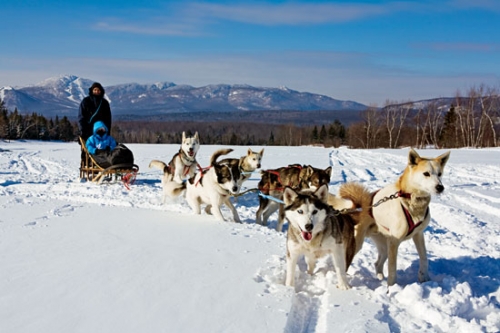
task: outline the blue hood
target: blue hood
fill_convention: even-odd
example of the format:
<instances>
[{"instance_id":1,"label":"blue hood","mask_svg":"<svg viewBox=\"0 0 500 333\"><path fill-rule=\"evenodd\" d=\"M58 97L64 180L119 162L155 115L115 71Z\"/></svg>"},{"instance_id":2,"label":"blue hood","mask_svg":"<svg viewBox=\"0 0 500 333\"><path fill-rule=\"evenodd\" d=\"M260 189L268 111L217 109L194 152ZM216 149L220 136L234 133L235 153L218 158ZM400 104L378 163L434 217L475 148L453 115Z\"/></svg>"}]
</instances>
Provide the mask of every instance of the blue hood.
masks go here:
<instances>
[{"instance_id":1,"label":"blue hood","mask_svg":"<svg viewBox=\"0 0 500 333\"><path fill-rule=\"evenodd\" d=\"M108 129L106 125L102 121L98 121L94 123L93 131L94 135L96 134L98 129L103 128L106 130L106 134L107 134L109 130Z\"/></svg>"}]
</instances>

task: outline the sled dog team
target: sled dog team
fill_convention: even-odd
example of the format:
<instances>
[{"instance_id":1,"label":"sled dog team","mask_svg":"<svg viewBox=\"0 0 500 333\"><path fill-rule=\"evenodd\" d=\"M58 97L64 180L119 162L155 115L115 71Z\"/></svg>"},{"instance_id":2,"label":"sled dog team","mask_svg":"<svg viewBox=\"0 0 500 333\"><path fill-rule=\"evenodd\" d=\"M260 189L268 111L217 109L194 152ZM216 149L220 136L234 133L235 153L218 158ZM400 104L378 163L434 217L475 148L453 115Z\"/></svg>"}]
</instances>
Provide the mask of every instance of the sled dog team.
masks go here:
<instances>
[{"instance_id":1,"label":"sled dog team","mask_svg":"<svg viewBox=\"0 0 500 333\"><path fill-rule=\"evenodd\" d=\"M416 151L410 149L406 167L400 177L393 183L373 192L360 183L349 182L340 186L338 195L330 194L328 186L330 181L331 167L320 169L307 165L296 164L270 170L261 170L261 178L258 184L259 196L259 206L256 216L256 223L266 225L271 214L278 210L277 230L281 232L284 222L288 220L285 286L293 286L298 259L304 255L308 273L313 275L317 259L331 254L337 277L337 288L350 289L346 273L355 255L362 247L365 238L370 237L379 251L375 266L376 274L379 279L384 279L383 266L388 261L387 286L396 284L397 255L400 243L411 238L415 244L419 258L418 281L424 282L429 280L427 255L423 233L431 219L429 207L431 196L442 193L444 189L441 179L450 151L434 158L421 157ZM168 197L176 197L184 193L187 202L196 214L201 214L201 204L205 204L205 213L214 215L218 220L225 220L220 210L223 204L230 208L235 222L240 222L237 211L229 199L240 192L242 183L249 178L250 174L260 168L264 149L257 153L249 149L246 156L217 160L222 156L230 153L233 149L219 149L211 155L209 167L202 169L195 160L200 144L198 133L188 137L183 131L181 147L168 164L157 160L152 160L149 166L162 170L163 201Z\"/></svg>"}]
</instances>

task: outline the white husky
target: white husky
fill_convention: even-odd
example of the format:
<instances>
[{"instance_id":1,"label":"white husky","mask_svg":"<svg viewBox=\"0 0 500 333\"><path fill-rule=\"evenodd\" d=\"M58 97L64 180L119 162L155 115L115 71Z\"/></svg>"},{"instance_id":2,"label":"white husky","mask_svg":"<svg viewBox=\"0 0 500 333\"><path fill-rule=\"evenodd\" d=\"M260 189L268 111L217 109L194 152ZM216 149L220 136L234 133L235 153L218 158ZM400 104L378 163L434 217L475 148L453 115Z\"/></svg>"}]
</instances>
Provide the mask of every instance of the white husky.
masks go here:
<instances>
[{"instance_id":1,"label":"white husky","mask_svg":"<svg viewBox=\"0 0 500 333\"><path fill-rule=\"evenodd\" d=\"M200 146L199 136L197 131L193 136L186 136L185 131L182 134L182 141L180 149L172 158L168 165L161 161L157 160L152 160L149 165L150 168L154 167L162 171L163 171L162 183L163 189L163 203L167 197L173 198L179 196L183 191L186 188L185 183L186 180L194 177L198 164L196 160L196 156Z\"/></svg>"},{"instance_id":2,"label":"white husky","mask_svg":"<svg viewBox=\"0 0 500 333\"><path fill-rule=\"evenodd\" d=\"M187 182L186 187L186 200L196 214L201 214L201 203L207 204L206 212L211 214L220 220L225 221L221 211L222 204L225 204L231 210L235 222L240 222L238 214L235 208L231 202L230 197L238 193L240 188L239 182L240 176L240 171L237 165L231 166L227 164L221 164L217 162L217 157L230 153L233 149L222 149L216 151L212 156L210 160L210 166L201 172L197 173L195 177Z\"/></svg>"},{"instance_id":3,"label":"white husky","mask_svg":"<svg viewBox=\"0 0 500 333\"><path fill-rule=\"evenodd\" d=\"M360 250L365 237L371 237L378 250L378 258L375 265L377 277L383 279L383 266L388 258L388 272L387 283L389 287L396 283L397 258L398 248L401 242L413 238L420 260L420 266L417 279L421 282L429 281L428 262L423 232L431 220L429 206L431 195L443 193L444 189L441 180L444 168L449 158L450 151L435 158L424 158L419 156L416 151L410 149L408 159L408 163L403 173L396 182L385 187L376 192L371 193L363 185L356 183L347 183L341 186L339 190L340 197L352 201L355 207L362 207L361 213L352 215L357 222L355 230L357 248L356 252ZM338 209L344 207L334 207Z\"/></svg>"}]
</instances>

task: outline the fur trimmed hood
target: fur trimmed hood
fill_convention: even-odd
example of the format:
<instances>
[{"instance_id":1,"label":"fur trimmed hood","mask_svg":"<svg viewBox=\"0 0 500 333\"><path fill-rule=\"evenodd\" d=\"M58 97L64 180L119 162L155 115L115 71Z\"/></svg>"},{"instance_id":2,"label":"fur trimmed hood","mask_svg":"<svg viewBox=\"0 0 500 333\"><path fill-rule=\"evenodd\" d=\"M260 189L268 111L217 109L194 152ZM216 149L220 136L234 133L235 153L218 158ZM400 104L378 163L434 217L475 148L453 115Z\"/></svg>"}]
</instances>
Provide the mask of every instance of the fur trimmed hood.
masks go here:
<instances>
[{"instance_id":1,"label":"fur trimmed hood","mask_svg":"<svg viewBox=\"0 0 500 333\"><path fill-rule=\"evenodd\" d=\"M101 90L102 94L101 97L104 96L105 92L105 90L102 85L98 82L94 82L89 89L89 96L93 96L93 94L92 92L95 87L97 87Z\"/></svg>"}]
</instances>

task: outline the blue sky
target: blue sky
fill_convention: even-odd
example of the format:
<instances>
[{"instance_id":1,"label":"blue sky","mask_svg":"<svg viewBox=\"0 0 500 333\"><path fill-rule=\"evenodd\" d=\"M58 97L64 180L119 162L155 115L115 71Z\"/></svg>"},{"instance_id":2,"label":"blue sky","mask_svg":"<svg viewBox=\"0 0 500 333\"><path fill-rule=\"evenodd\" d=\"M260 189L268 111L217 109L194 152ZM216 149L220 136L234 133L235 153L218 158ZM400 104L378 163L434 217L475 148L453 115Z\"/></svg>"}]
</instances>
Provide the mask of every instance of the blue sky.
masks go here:
<instances>
[{"instance_id":1,"label":"blue sky","mask_svg":"<svg viewBox=\"0 0 500 333\"><path fill-rule=\"evenodd\" d=\"M500 0L370 1L133 1L126 0L73 2L62 0L31 1L21 0L11 1L1 0L3 31L1 39L0 66L0 86L25 86L35 84L49 77L70 74L100 82L105 86L123 83L152 83L163 81L199 86L211 84L246 84L262 87L285 86L294 90L323 94L341 100L352 100L369 105L382 105L387 101L406 101L464 94L470 89L481 85L500 89Z\"/></svg>"}]
</instances>

